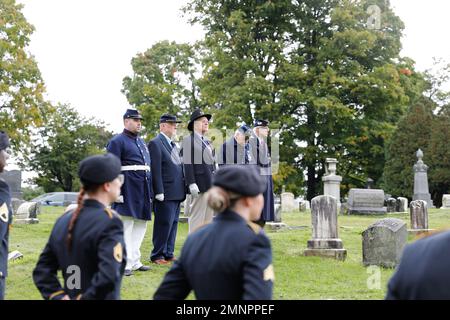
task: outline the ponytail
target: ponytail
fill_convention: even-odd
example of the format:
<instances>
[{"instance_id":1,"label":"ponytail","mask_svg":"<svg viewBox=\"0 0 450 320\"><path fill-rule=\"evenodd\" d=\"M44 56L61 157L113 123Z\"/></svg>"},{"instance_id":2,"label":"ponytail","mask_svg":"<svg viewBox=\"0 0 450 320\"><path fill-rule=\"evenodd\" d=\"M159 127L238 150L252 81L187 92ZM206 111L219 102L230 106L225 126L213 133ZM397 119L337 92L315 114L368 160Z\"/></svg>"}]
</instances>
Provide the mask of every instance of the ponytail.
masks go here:
<instances>
[{"instance_id":1,"label":"ponytail","mask_svg":"<svg viewBox=\"0 0 450 320\"><path fill-rule=\"evenodd\" d=\"M78 195L77 202L77 207L72 214L71 219L69 223L68 230L67 239L66 239L68 251L70 252L72 248L72 235L73 229L80 213L83 207L83 200L86 190L82 187Z\"/></svg>"},{"instance_id":2,"label":"ponytail","mask_svg":"<svg viewBox=\"0 0 450 320\"><path fill-rule=\"evenodd\" d=\"M207 200L208 206L216 212L222 212L226 209L234 205L235 203L241 196L235 193L226 190L217 186L213 186L208 192L207 196Z\"/></svg>"}]
</instances>

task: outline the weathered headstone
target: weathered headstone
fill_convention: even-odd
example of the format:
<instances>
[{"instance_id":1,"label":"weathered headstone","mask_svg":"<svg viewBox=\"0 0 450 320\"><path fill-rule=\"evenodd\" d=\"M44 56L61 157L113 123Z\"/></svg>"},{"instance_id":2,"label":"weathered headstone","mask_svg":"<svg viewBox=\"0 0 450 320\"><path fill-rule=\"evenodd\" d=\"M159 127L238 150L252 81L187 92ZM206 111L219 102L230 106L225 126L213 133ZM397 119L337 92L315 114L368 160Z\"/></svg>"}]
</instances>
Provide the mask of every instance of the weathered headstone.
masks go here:
<instances>
[{"instance_id":1,"label":"weathered headstone","mask_svg":"<svg viewBox=\"0 0 450 320\"><path fill-rule=\"evenodd\" d=\"M445 194L444 196L443 194L442 201L442 205L441 209L450 209L450 194Z\"/></svg>"},{"instance_id":2,"label":"weathered headstone","mask_svg":"<svg viewBox=\"0 0 450 320\"><path fill-rule=\"evenodd\" d=\"M281 212L291 212L296 210L295 206L294 195L294 194L289 192L285 192L281 194Z\"/></svg>"},{"instance_id":3,"label":"weathered headstone","mask_svg":"<svg viewBox=\"0 0 450 320\"><path fill-rule=\"evenodd\" d=\"M338 238L337 207L337 200L331 196L318 196L313 199L311 203L312 229L312 239L308 241L307 248L304 252L305 256L317 256L333 258L340 260L345 260L347 251L343 247L342 240Z\"/></svg>"},{"instance_id":4,"label":"weathered headstone","mask_svg":"<svg viewBox=\"0 0 450 320\"><path fill-rule=\"evenodd\" d=\"M398 197L397 200L397 206L396 211L399 212L408 212L408 199L404 197Z\"/></svg>"},{"instance_id":5,"label":"weathered headstone","mask_svg":"<svg viewBox=\"0 0 450 320\"><path fill-rule=\"evenodd\" d=\"M281 218L281 211L282 213L281 205L279 204L275 204L275 208L274 221L272 222L267 222L265 225L266 228L272 230L278 230L286 228L288 226L284 223L282 223Z\"/></svg>"},{"instance_id":6,"label":"weathered headstone","mask_svg":"<svg viewBox=\"0 0 450 320\"><path fill-rule=\"evenodd\" d=\"M386 214L387 209L384 205L384 191L380 189L350 189L347 203L348 209L348 214L359 214L363 215L380 214Z\"/></svg>"},{"instance_id":7,"label":"weathered headstone","mask_svg":"<svg viewBox=\"0 0 450 320\"><path fill-rule=\"evenodd\" d=\"M411 232L419 233L431 231L428 228L428 215L427 202L422 200L415 200L410 203Z\"/></svg>"},{"instance_id":8,"label":"weathered headstone","mask_svg":"<svg viewBox=\"0 0 450 320\"><path fill-rule=\"evenodd\" d=\"M366 186L366 189L373 189L374 180L370 178L367 178L366 184L365 188Z\"/></svg>"},{"instance_id":9,"label":"weathered headstone","mask_svg":"<svg viewBox=\"0 0 450 320\"><path fill-rule=\"evenodd\" d=\"M23 199L23 195L21 186L22 182L22 172L18 170L12 170L10 171L5 171L2 173L0 173L0 178L4 179L9 186L11 193L11 198Z\"/></svg>"},{"instance_id":10,"label":"weathered headstone","mask_svg":"<svg viewBox=\"0 0 450 320\"><path fill-rule=\"evenodd\" d=\"M377 221L362 233L363 243L363 263L365 266L374 265L390 268L394 267L399 263L403 249L407 242L407 236L408 236L406 224L404 221L398 219L388 218Z\"/></svg>"},{"instance_id":11,"label":"weathered headstone","mask_svg":"<svg viewBox=\"0 0 450 320\"><path fill-rule=\"evenodd\" d=\"M431 195L429 192L428 179L427 175L428 167L422 160L423 156L424 156L422 150L419 149L416 154L418 159L417 163L413 166L414 172L414 191L413 200L421 200L426 201L428 208L433 208L433 202L431 199Z\"/></svg>"},{"instance_id":12,"label":"weathered headstone","mask_svg":"<svg viewBox=\"0 0 450 320\"><path fill-rule=\"evenodd\" d=\"M14 198L11 199L11 204L13 212L13 214L16 214L18 209L19 208L21 204L25 203L26 201L20 199Z\"/></svg>"},{"instance_id":13,"label":"weathered headstone","mask_svg":"<svg viewBox=\"0 0 450 320\"><path fill-rule=\"evenodd\" d=\"M387 206L387 212L390 213L397 212L397 200L394 198L390 198L386 200Z\"/></svg>"},{"instance_id":14,"label":"weathered headstone","mask_svg":"<svg viewBox=\"0 0 450 320\"><path fill-rule=\"evenodd\" d=\"M39 213L40 209L40 204L36 202L26 202L22 204L19 207L13 221L16 224L34 224L40 222L37 218L37 214Z\"/></svg>"},{"instance_id":15,"label":"weathered headstone","mask_svg":"<svg viewBox=\"0 0 450 320\"><path fill-rule=\"evenodd\" d=\"M339 212L341 204L340 203L340 184L342 181L342 177L337 175L336 176L337 165L338 161L333 158L326 158L326 174L322 178L324 186L324 195L332 196L337 200L338 212Z\"/></svg>"}]
</instances>

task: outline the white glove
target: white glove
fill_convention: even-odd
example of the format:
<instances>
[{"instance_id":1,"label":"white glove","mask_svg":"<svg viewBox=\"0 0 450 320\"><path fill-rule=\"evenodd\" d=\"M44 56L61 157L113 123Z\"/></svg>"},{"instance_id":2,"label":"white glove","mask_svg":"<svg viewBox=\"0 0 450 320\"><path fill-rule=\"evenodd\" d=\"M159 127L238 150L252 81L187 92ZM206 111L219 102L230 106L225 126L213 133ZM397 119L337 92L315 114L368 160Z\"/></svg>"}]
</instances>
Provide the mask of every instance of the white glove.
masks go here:
<instances>
[{"instance_id":1,"label":"white glove","mask_svg":"<svg viewBox=\"0 0 450 320\"><path fill-rule=\"evenodd\" d=\"M193 183L194 184L190 184L189 187L190 193L192 197L196 198L198 197L200 192L198 187L197 184Z\"/></svg>"},{"instance_id":2,"label":"white glove","mask_svg":"<svg viewBox=\"0 0 450 320\"><path fill-rule=\"evenodd\" d=\"M155 197L155 199L161 202L164 201L164 195L163 193L161 194L157 194Z\"/></svg>"},{"instance_id":3,"label":"white glove","mask_svg":"<svg viewBox=\"0 0 450 320\"><path fill-rule=\"evenodd\" d=\"M118 203L124 203L124 200L123 195L120 195L116 200L115 202Z\"/></svg>"}]
</instances>

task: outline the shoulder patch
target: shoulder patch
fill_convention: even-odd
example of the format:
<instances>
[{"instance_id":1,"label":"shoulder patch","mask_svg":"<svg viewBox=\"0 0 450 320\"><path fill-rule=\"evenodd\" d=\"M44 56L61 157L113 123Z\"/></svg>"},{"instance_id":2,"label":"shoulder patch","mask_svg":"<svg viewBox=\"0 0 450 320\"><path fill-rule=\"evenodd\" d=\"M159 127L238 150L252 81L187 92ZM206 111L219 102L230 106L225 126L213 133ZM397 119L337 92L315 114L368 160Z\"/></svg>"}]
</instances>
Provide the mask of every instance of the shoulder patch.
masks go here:
<instances>
[{"instance_id":1,"label":"shoulder patch","mask_svg":"<svg viewBox=\"0 0 450 320\"><path fill-rule=\"evenodd\" d=\"M264 271L263 273L264 277L264 281L272 281L272 283L275 279L274 269L272 264L270 264Z\"/></svg>"},{"instance_id":2,"label":"shoulder patch","mask_svg":"<svg viewBox=\"0 0 450 320\"><path fill-rule=\"evenodd\" d=\"M1 207L0 205L0 220L6 223L8 223L9 217L9 212L8 207L5 202Z\"/></svg>"},{"instance_id":3,"label":"shoulder patch","mask_svg":"<svg viewBox=\"0 0 450 320\"><path fill-rule=\"evenodd\" d=\"M247 222L247 224L252 230L255 234L259 234L259 232L260 232L262 228L258 225L256 223L252 222L248 221L250 222Z\"/></svg>"},{"instance_id":4,"label":"shoulder patch","mask_svg":"<svg viewBox=\"0 0 450 320\"><path fill-rule=\"evenodd\" d=\"M113 250L113 254L114 258L117 262L121 263L123 259L123 248L121 243L119 242L114 246Z\"/></svg>"}]
</instances>

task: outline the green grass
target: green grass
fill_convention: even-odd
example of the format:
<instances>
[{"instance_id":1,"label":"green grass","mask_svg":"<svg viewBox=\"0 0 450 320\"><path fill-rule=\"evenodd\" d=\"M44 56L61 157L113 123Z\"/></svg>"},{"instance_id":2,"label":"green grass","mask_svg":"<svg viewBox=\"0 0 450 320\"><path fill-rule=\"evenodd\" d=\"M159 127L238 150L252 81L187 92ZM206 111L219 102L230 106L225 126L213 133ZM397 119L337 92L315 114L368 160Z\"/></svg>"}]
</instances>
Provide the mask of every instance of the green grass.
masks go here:
<instances>
[{"instance_id":1,"label":"green grass","mask_svg":"<svg viewBox=\"0 0 450 320\"><path fill-rule=\"evenodd\" d=\"M283 214L283 221L293 228L267 232L272 244L275 274L274 299L384 299L387 283L394 269L381 269L381 284L379 289L369 289L367 285L368 279L371 275L362 264L362 241L361 234L371 223L388 216L339 216L339 235L342 240L347 251L347 259L343 262L323 258L302 256L307 242L311 237L310 218L310 212ZM11 231L10 242L10 251L17 250L23 253L24 258L10 263L7 281L6 299L17 300L42 299L32 281L31 274L39 255L47 240L54 222L61 212L60 208L45 207L39 217L40 223L36 225L14 225ZM131 277L124 277L122 288L122 299L151 299L155 291L169 267L153 265L152 270L144 273L136 273ZM430 228L438 229L450 227L450 210L429 210L429 217ZM153 226L151 221L148 226L147 233L141 251L143 255L142 261L147 261L151 248L151 238ZM179 254L182 245L187 235L187 224L179 224L175 254ZM409 214L391 214L387 217L399 218L407 222L409 228ZM414 241L413 237L409 237L409 241ZM303 226L308 228L294 228ZM193 298L192 293L189 298Z\"/></svg>"}]
</instances>

